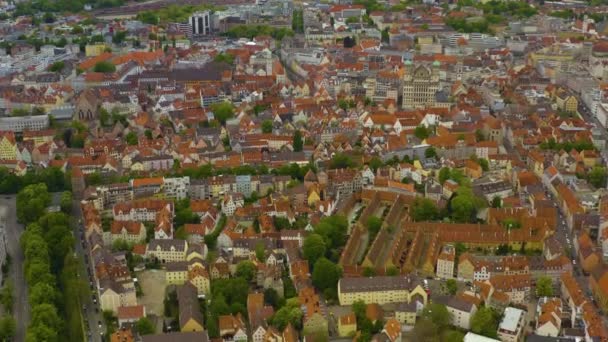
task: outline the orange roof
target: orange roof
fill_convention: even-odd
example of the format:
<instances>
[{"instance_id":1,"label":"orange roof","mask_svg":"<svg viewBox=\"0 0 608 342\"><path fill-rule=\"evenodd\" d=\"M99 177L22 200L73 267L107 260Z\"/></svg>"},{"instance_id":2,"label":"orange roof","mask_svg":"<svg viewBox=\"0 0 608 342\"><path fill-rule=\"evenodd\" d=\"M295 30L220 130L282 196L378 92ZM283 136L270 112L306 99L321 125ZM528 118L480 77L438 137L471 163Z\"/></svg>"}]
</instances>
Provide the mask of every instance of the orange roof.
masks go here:
<instances>
[{"instance_id":1,"label":"orange roof","mask_svg":"<svg viewBox=\"0 0 608 342\"><path fill-rule=\"evenodd\" d=\"M137 305L133 306L124 306L118 307L118 309L117 316L119 320L124 319L137 319L141 318L145 316L145 307L142 305Z\"/></svg>"},{"instance_id":2,"label":"orange roof","mask_svg":"<svg viewBox=\"0 0 608 342\"><path fill-rule=\"evenodd\" d=\"M81 69L86 70L91 68L95 66L97 63L109 60L113 56L112 53L106 52L103 53L99 55L85 60L77 66Z\"/></svg>"},{"instance_id":3,"label":"orange roof","mask_svg":"<svg viewBox=\"0 0 608 342\"><path fill-rule=\"evenodd\" d=\"M139 187L153 185L162 185L163 183L163 178L161 177L157 177L153 178L148 178L134 179L133 182L133 186L134 188Z\"/></svg>"}]
</instances>

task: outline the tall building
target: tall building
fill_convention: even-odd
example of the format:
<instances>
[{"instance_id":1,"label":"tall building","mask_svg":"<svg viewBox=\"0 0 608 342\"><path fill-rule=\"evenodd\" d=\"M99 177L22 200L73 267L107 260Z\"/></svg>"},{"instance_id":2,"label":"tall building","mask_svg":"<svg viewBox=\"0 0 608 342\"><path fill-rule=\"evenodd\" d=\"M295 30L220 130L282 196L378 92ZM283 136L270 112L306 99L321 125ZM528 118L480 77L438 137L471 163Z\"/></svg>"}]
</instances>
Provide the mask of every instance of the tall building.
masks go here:
<instances>
[{"instance_id":1,"label":"tall building","mask_svg":"<svg viewBox=\"0 0 608 342\"><path fill-rule=\"evenodd\" d=\"M403 85L403 93L402 108L407 109L423 108L425 107L432 106L435 102L435 98L436 94L439 90L439 67L440 65L438 61L434 62L431 66L424 64L415 65L410 61L406 61L405 66L406 67Z\"/></svg>"},{"instance_id":2,"label":"tall building","mask_svg":"<svg viewBox=\"0 0 608 342\"><path fill-rule=\"evenodd\" d=\"M211 33L211 18L210 11L205 11L201 12L197 12L193 14L190 18L189 22L191 26L193 36L194 35L207 35Z\"/></svg>"}]
</instances>

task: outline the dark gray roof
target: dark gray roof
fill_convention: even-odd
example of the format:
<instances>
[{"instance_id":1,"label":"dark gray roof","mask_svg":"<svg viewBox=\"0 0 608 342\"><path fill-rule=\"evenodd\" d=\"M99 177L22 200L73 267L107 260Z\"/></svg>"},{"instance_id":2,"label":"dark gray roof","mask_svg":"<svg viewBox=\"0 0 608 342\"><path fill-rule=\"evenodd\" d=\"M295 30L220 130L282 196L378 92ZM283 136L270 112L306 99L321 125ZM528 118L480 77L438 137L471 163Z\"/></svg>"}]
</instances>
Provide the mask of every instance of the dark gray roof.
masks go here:
<instances>
[{"instance_id":1,"label":"dark gray roof","mask_svg":"<svg viewBox=\"0 0 608 342\"><path fill-rule=\"evenodd\" d=\"M440 296L433 299L433 302L445 305L446 307L450 307L460 311L466 312L470 312L472 310L473 304L462 299L457 297L449 296Z\"/></svg>"},{"instance_id":2,"label":"dark gray roof","mask_svg":"<svg viewBox=\"0 0 608 342\"><path fill-rule=\"evenodd\" d=\"M175 341L184 342L208 342L209 339L206 331L202 332L176 332L163 334L151 335L146 335L142 336L142 342L177 342Z\"/></svg>"},{"instance_id":3,"label":"dark gray roof","mask_svg":"<svg viewBox=\"0 0 608 342\"><path fill-rule=\"evenodd\" d=\"M373 291L409 290L413 290L416 286L420 285L420 281L414 277L402 276L380 276L378 277L366 277L348 278L350 277L342 278L339 282L339 291L345 293L350 292Z\"/></svg>"}]
</instances>

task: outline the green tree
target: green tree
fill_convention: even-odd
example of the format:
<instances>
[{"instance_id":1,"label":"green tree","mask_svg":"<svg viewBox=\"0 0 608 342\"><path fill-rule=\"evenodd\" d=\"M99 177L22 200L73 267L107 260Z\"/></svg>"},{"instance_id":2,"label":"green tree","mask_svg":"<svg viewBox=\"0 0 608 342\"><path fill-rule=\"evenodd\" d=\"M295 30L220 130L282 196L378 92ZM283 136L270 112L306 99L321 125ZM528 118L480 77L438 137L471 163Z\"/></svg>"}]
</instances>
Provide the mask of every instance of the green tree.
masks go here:
<instances>
[{"instance_id":1,"label":"green tree","mask_svg":"<svg viewBox=\"0 0 608 342\"><path fill-rule=\"evenodd\" d=\"M452 217L454 221L463 223L475 221L475 217L477 210L483 207L483 201L479 198L474 195L470 188L460 187L457 192L456 196L452 198L450 204L452 213Z\"/></svg>"},{"instance_id":2,"label":"green tree","mask_svg":"<svg viewBox=\"0 0 608 342\"><path fill-rule=\"evenodd\" d=\"M58 62L54 62L49 68L49 71L54 72L61 72L65 67L65 63L62 61L56 61Z\"/></svg>"},{"instance_id":3,"label":"green tree","mask_svg":"<svg viewBox=\"0 0 608 342\"><path fill-rule=\"evenodd\" d=\"M265 133L272 133L273 127L273 121L271 120L264 120L262 123L262 132Z\"/></svg>"},{"instance_id":4,"label":"green tree","mask_svg":"<svg viewBox=\"0 0 608 342\"><path fill-rule=\"evenodd\" d=\"M217 119L221 124L225 124L227 120L228 120L234 116L234 106L229 102L220 102L222 103L218 103L211 105L211 109L214 115L215 119Z\"/></svg>"},{"instance_id":5,"label":"green tree","mask_svg":"<svg viewBox=\"0 0 608 342\"><path fill-rule=\"evenodd\" d=\"M444 304L432 303L424 307L422 314L422 318L427 319L434 323L438 328L442 329L450 324L451 320L451 315Z\"/></svg>"},{"instance_id":6,"label":"green tree","mask_svg":"<svg viewBox=\"0 0 608 342\"><path fill-rule=\"evenodd\" d=\"M297 129L294 133L293 138L293 148L295 152L301 152L303 149L303 141L301 132L298 130Z\"/></svg>"},{"instance_id":7,"label":"green tree","mask_svg":"<svg viewBox=\"0 0 608 342\"><path fill-rule=\"evenodd\" d=\"M271 288L268 288L264 290L264 302L268 305L272 306L275 310L278 310L282 305L282 299L275 289Z\"/></svg>"},{"instance_id":8,"label":"green tree","mask_svg":"<svg viewBox=\"0 0 608 342\"><path fill-rule=\"evenodd\" d=\"M445 284L449 294L451 295L455 295L457 292L458 288L456 280L452 279L448 279Z\"/></svg>"},{"instance_id":9,"label":"green tree","mask_svg":"<svg viewBox=\"0 0 608 342\"><path fill-rule=\"evenodd\" d=\"M451 177L451 172L450 168L446 167L444 167L440 169L438 177L438 181L442 184Z\"/></svg>"},{"instance_id":10,"label":"green tree","mask_svg":"<svg viewBox=\"0 0 608 342\"><path fill-rule=\"evenodd\" d=\"M296 297L291 299L287 300L286 305L284 306L275 313L271 319L271 324L281 331L286 327L289 322L296 329L301 329L302 325L302 321L303 313L300 307L299 301Z\"/></svg>"},{"instance_id":11,"label":"green tree","mask_svg":"<svg viewBox=\"0 0 608 342\"><path fill-rule=\"evenodd\" d=\"M383 163L381 159L375 156L369 161L369 167L373 170L374 174L379 168L383 166Z\"/></svg>"},{"instance_id":12,"label":"green tree","mask_svg":"<svg viewBox=\"0 0 608 342\"><path fill-rule=\"evenodd\" d=\"M477 334L492 338L497 338L498 316L494 310L488 307L481 307L471 318L471 331Z\"/></svg>"},{"instance_id":13,"label":"green tree","mask_svg":"<svg viewBox=\"0 0 608 342\"><path fill-rule=\"evenodd\" d=\"M437 155L436 151L434 147L428 147L425 151L425 157L428 158L436 158L437 156Z\"/></svg>"},{"instance_id":14,"label":"green tree","mask_svg":"<svg viewBox=\"0 0 608 342\"><path fill-rule=\"evenodd\" d=\"M10 316L5 316L1 318L0 319L0 340L5 341L11 341L14 337L16 333L16 323L14 318Z\"/></svg>"},{"instance_id":15,"label":"green tree","mask_svg":"<svg viewBox=\"0 0 608 342\"><path fill-rule=\"evenodd\" d=\"M436 342L440 342L439 330L437 326L430 320L426 318L422 318L417 320L413 330L414 339L415 341Z\"/></svg>"},{"instance_id":16,"label":"green tree","mask_svg":"<svg viewBox=\"0 0 608 342\"><path fill-rule=\"evenodd\" d=\"M442 336L442 341L445 342L462 342L464 339L464 335L462 332L455 330L447 330Z\"/></svg>"},{"instance_id":17,"label":"green tree","mask_svg":"<svg viewBox=\"0 0 608 342\"><path fill-rule=\"evenodd\" d=\"M256 273L256 268L252 261L245 260L243 261L242 261L237 264L236 273L235 273L237 277L240 277L244 279L248 282L252 281Z\"/></svg>"},{"instance_id":18,"label":"green tree","mask_svg":"<svg viewBox=\"0 0 608 342\"><path fill-rule=\"evenodd\" d=\"M501 208L502 206L502 200L499 196L495 196L492 200L491 204L492 208Z\"/></svg>"},{"instance_id":19,"label":"green tree","mask_svg":"<svg viewBox=\"0 0 608 342\"><path fill-rule=\"evenodd\" d=\"M336 153L332 158L330 164L330 168L334 169L343 168L350 168L354 166L354 162L352 160L348 155L341 153Z\"/></svg>"},{"instance_id":20,"label":"green tree","mask_svg":"<svg viewBox=\"0 0 608 342\"><path fill-rule=\"evenodd\" d=\"M588 180L594 187L598 188L602 188L606 187L606 180L608 175L607 173L607 169L604 167L598 166L594 166L588 174Z\"/></svg>"},{"instance_id":21,"label":"green tree","mask_svg":"<svg viewBox=\"0 0 608 342\"><path fill-rule=\"evenodd\" d=\"M46 207L50 204L51 200L47 185L43 183L28 185L19 192L16 199L16 208L18 221L25 224L36 221L44 214Z\"/></svg>"},{"instance_id":22,"label":"green tree","mask_svg":"<svg viewBox=\"0 0 608 342\"><path fill-rule=\"evenodd\" d=\"M312 282L314 286L321 290L330 289L335 289L339 280L341 275L341 271L339 267L326 258L322 257L317 260L314 265L313 269L312 278Z\"/></svg>"},{"instance_id":23,"label":"green tree","mask_svg":"<svg viewBox=\"0 0 608 342\"><path fill-rule=\"evenodd\" d=\"M415 129L414 134L418 139L423 140L429 137L430 135L430 133L428 129L424 126L417 126Z\"/></svg>"},{"instance_id":24,"label":"green tree","mask_svg":"<svg viewBox=\"0 0 608 342\"><path fill-rule=\"evenodd\" d=\"M542 277L539 277L536 283L536 293L537 297L550 297L554 295L553 286L553 284L551 278L544 276L540 276Z\"/></svg>"},{"instance_id":25,"label":"green tree","mask_svg":"<svg viewBox=\"0 0 608 342\"><path fill-rule=\"evenodd\" d=\"M0 291L0 303L5 312L10 313L12 312L13 308L14 299L13 294L13 284L11 281L7 281Z\"/></svg>"},{"instance_id":26,"label":"green tree","mask_svg":"<svg viewBox=\"0 0 608 342\"><path fill-rule=\"evenodd\" d=\"M413 221L430 221L435 220L439 218L439 210L437 206L433 200L427 198L417 197L414 201L411 208L411 213Z\"/></svg>"},{"instance_id":27,"label":"green tree","mask_svg":"<svg viewBox=\"0 0 608 342\"><path fill-rule=\"evenodd\" d=\"M96 63L93 70L94 72L105 73L112 73L116 71L116 69L115 65L110 62L106 61L101 61L97 63Z\"/></svg>"},{"instance_id":28,"label":"green tree","mask_svg":"<svg viewBox=\"0 0 608 342\"><path fill-rule=\"evenodd\" d=\"M155 328L152 322L146 317L142 317L136 322L135 327L138 333L143 336L144 335L150 335L155 333Z\"/></svg>"},{"instance_id":29,"label":"green tree","mask_svg":"<svg viewBox=\"0 0 608 342\"><path fill-rule=\"evenodd\" d=\"M383 221L379 218L375 216L372 215L368 217L366 224L366 226L371 236L375 237L381 228Z\"/></svg>"},{"instance_id":30,"label":"green tree","mask_svg":"<svg viewBox=\"0 0 608 342\"><path fill-rule=\"evenodd\" d=\"M132 131L126 135L125 139L128 145L134 146L138 144L138 137L136 133Z\"/></svg>"},{"instance_id":31,"label":"green tree","mask_svg":"<svg viewBox=\"0 0 608 342\"><path fill-rule=\"evenodd\" d=\"M317 260L325 255L327 248L326 244L322 236L314 233L307 236L304 241L303 246L303 255L306 260L308 260L311 265L315 264Z\"/></svg>"},{"instance_id":32,"label":"green tree","mask_svg":"<svg viewBox=\"0 0 608 342\"><path fill-rule=\"evenodd\" d=\"M489 164L488 160L483 158L478 158L480 159L477 159L478 164L479 164L484 172L490 171L489 170Z\"/></svg>"},{"instance_id":33,"label":"green tree","mask_svg":"<svg viewBox=\"0 0 608 342\"><path fill-rule=\"evenodd\" d=\"M46 303L47 304L53 304L56 298L56 290L48 283L42 282L30 287L29 291L28 296L30 307L33 307L37 305Z\"/></svg>"},{"instance_id":34,"label":"green tree","mask_svg":"<svg viewBox=\"0 0 608 342\"><path fill-rule=\"evenodd\" d=\"M60 204L61 210L65 213L69 214L71 212L72 206L72 194L70 191L66 191L62 193L60 200Z\"/></svg>"}]
</instances>

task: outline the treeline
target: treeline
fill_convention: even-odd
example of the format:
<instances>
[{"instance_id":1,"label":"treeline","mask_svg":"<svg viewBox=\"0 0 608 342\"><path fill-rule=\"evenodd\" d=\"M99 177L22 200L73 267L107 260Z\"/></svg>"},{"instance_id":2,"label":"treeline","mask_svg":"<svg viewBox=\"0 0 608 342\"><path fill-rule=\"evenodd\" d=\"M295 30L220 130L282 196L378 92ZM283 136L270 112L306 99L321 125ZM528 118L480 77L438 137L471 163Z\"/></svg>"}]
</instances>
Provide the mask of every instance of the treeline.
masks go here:
<instances>
[{"instance_id":1,"label":"treeline","mask_svg":"<svg viewBox=\"0 0 608 342\"><path fill-rule=\"evenodd\" d=\"M225 37L226 36L233 38L245 38L252 39L258 36L270 36L276 40L281 40L285 37L294 35L293 30L285 28L276 28L266 25L239 25L232 28L225 33Z\"/></svg>"},{"instance_id":2,"label":"treeline","mask_svg":"<svg viewBox=\"0 0 608 342\"><path fill-rule=\"evenodd\" d=\"M37 0L33 1L17 2L14 14L16 16L29 15L33 15L39 12L69 12L74 13L83 11L86 4L90 4L95 8L107 8L121 6L126 2L123 0L65 0Z\"/></svg>"},{"instance_id":3,"label":"treeline","mask_svg":"<svg viewBox=\"0 0 608 342\"><path fill-rule=\"evenodd\" d=\"M0 167L0 194L14 194L18 192L29 185L41 183L44 183L50 192L55 192L72 189L71 188L69 173L63 173L58 167L51 167L29 171L23 176L18 176L5 167Z\"/></svg>"},{"instance_id":4,"label":"treeline","mask_svg":"<svg viewBox=\"0 0 608 342\"><path fill-rule=\"evenodd\" d=\"M47 207L51 202L51 197L45 184L41 183L26 186L17 196L17 205L18 221L25 223L29 223L21 238L21 246L25 256L24 272L29 288L29 306L31 310L31 321L26 334L26 341L58 341L66 338L70 341L80 341L84 340L80 306L81 301L85 298L87 291L86 283L81 280L80 273L83 268L79 260L72 251L75 241L70 228L70 217L64 213L48 213L38 210L39 206Z\"/></svg>"},{"instance_id":5,"label":"treeline","mask_svg":"<svg viewBox=\"0 0 608 342\"><path fill-rule=\"evenodd\" d=\"M160 23L173 22L186 22L193 13L197 11L211 10L214 11L222 10L224 8L206 4L194 6L190 5L178 6L180 5L171 5L167 7L156 10L151 10L138 12L136 19L148 24L156 25Z\"/></svg>"}]
</instances>

